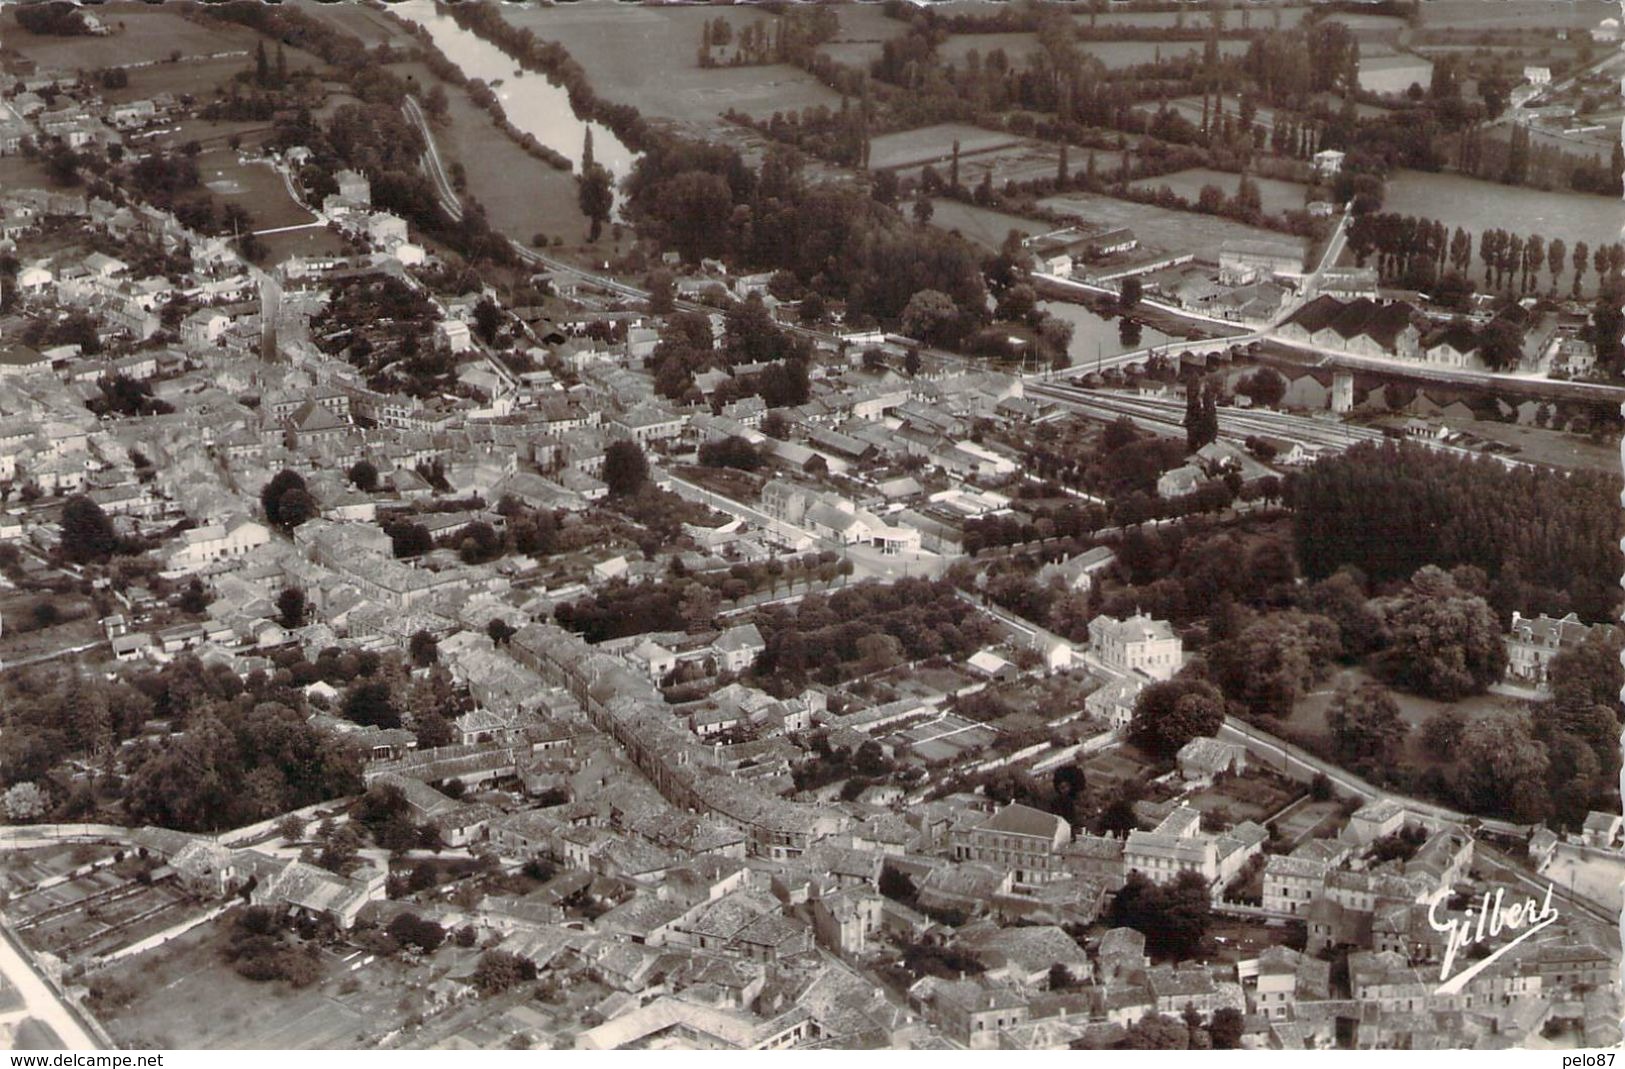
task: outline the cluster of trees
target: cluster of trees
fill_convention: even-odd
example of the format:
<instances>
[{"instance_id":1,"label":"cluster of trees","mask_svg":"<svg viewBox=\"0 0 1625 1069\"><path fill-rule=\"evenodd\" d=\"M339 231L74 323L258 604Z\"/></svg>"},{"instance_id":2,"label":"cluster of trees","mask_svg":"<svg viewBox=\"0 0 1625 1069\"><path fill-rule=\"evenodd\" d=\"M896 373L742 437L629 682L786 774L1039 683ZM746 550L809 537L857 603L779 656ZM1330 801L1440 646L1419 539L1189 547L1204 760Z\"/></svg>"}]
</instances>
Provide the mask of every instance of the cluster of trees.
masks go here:
<instances>
[{"instance_id":1,"label":"cluster of trees","mask_svg":"<svg viewBox=\"0 0 1625 1069\"><path fill-rule=\"evenodd\" d=\"M1148 952L1157 957L1181 959L1191 957L1199 950L1211 918L1211 897L1206 882L1199 873L1186 871L1179 874L1170 884L1158 885L1139 873L1131 873L1114 898L1111 908L1111 924L1115 927L1130 927L1145 934Z\"/></svg>"},{"instance_id":2,"label":"cluster of trees","mask_svg":"<svg viewBox=\"0 0 1625 1069\"><path fill-rule=\"evenodd\" d=\"M626 195L641 231L676 249L690 263L706 257L729 258L748 269L788 271L803 287L828 299L845 301L852 321L899 323L913 295L927 289L948 296L958 314L958 332L967 333L984 320L986 295L976 254L963 240L927 227L913 226L860 191L804 182L796 153L776 147L754 174L732 148L663 139L643 155L626 183Z\"/></svg>"},{"instance_id":3,"label":"cluster of trees","mask_svg":"<svg viewBox=\"0 0 1625 1069\"><path fill-rule=\"evenodd\" d=\"M1417 570L1407 587L1393 596L1377 600L1376 607L1382 617L1387 645L1373 661L1377 671L1397 685L1427 697L1451 702L1481 692L1504 675L1507 661L1500 620L1484 598L1485 583L1481 571L1471 566L1457 569L1454 575L1430 565Z\"/></svg>"},{"instance_id":4,"label":"cluster of trees","mask_svg":"<svg viewBox=\"0 0 1625 1069\"><path fill-rule=\"evenodd\" d=\"M114 415L130 417L171 414L175 409L166 401L153 397L151 384L120 373L98 381L97 385L102 394L87 403L87 408L99 415Z\"/></svg>"},{"instance_id":5,"label":"cluster of trees","mask_svg":"<svg viewBox=\"0 0 1625 1069\"><path fill-rule=\"evenodd\" d=\"M1404 581L1429 563L1448 569L1464 564L1480 568L1488 578L1487 600L1501 619L1513 612L1564 614L1572 610L1588 621L1612 620L1618 616L1619 592L1616 579L1625 569L1619 549L1618 507L1621 485L1618 475L1577 471L1557 476L1535 468L1508 469L1493 460L1457 458L1405 443L1360 444L1289 479L1297 558L1307 576L1320 579L1349 564L1375 584Z\"/></svg>"},{"instance_id":6,"label":"cluster of trees","mask_svg":"<svg viewBox=\"0 0 1625 1069\"><path fill-rule=\"evenodd\" d=\"M910 578L891 584L864 583L829 594L811 594L792 605L765 606L755 618L767 645L753 669L760 684L777 693L798 694L811 676L827 684L839 683L859 671L876 671L904 662L941 656L960 660L994 639L997 626L961 598L949 582Z\"/></svg>"},{"instance_id":7,"label":"cluster of trees","mask_svg":"<svg viewBox=\"0 0 1625 1069\"><path fill-rule=\"evenodd\" d=\"M133 823L199 831L213 831L242 825L360 789L360 756L355 749L331 739L309 724L298 703L281 693L272 696L245 691L234 698L193 701L187 710L185 734L139 744L131 753L124 809Z\"/></svg>"},{"instance_id":8,"label":"cluster of trees","mask_svg":"<svg viewBox=\"0 0 1625 1069\"><path fill-rule=\"evenodd\" d=\"M1224 722L1225 700L1218 688L1206 680L1184 677L1146 685L1138 695L1127 736L1138 747L1156 756L1171 757L1194 738L1215 735Z\"/></svg>"},{"instance_id":9,"label":"cluster of trees","mask_svg":"<svg viewBox=\"0 0 1625 1069\"><path fill-rule=\"evenodd\" d=\"M735 435L703 443L698 450L698 459L700 464L707 467L730 468L746 471L755 471L765 463L763 452L745 438Z\"/></svg>"},{"instance_id":10,"label":"cluster of trees","mask_svg":"<svg viewBox=\"0 0 1625 1069\"><path fill-rule=\"evenodd\" d=\"M32 34L42 36L82 36L91 34L92 30L85 20L78 5L60 0L50 0L50 2L20 5L13 11L17 24Z\"/></svg>"},{"instance_id":11,"label":"cluster of trees","mask_svg":"<svg viewBox=\"0 0 1625 1069\"><path fill-rule=\"evenodd\" d=\"M309 492L302 476L288 469L283 469L262 488L260 496L261 504L268 522L288 532L315 516L318 510L317 503Z\"/></svg>"},{"instance_id":12,"label":"cluster of trees","mask_svg":"<svg viewBox=\"0 0 1625 1069\"><path fill-rule=\"evenodd\" d=\"M250 906L236 912L230 927L228 941L222 952L225 959L241 977L258 982L285 980L296 988L308 987L320 980L323 970L318 946L314 942L296 943L271 910L260 906Z\"/></svg>"},{"instance_id":13,"label":"cluster of trees","mask_svg":"<svg viewBox=\"0 0 1625 1069\"><path fill-rule=\"evenodd\" d=\"M805 63L811 60L818 47L833 38L840 28L839 20L834 10L814 6L810 9L791 9L778 13L771 24L761 19L744 26L736 34L731 23L721 16L703 23L698 58L700 67L754 65L780 63ZM730 55L727 50L731 45L734 49ZM714 48L722 55L713 55Z\"/></svg>"},{"instance_id":14,"label":"cluster of trees","mask_svg":"<svg viewBox=\"0 0 1625 1069\"><path fill-rule=\"evenodd\" d=\"M143 547L138 540L125 540L118 535L106 513L93 500L83 495L74 495L64 505L60 521L61 540L58 549L64 559L71 563L83 565L106 563L114 553L140 553Z\"/></svg>"},{"instance_id":15,"label":"cluster of trees","mask_svg":"<svg viewBox=\"0 0 1625 1069\"><path fill-rule=\"evenodd\" d=\"M1171 1050L1238 1049L1246 1024L1240 1010L1225 1006L1214 1012L1210 1021L1204 1027L1199 1015L1189 1009L1180 1019L1157 1013L1148 1014L1130 1026L1117 1049L1130 1050Z\"/></svg>"}]
</instances>

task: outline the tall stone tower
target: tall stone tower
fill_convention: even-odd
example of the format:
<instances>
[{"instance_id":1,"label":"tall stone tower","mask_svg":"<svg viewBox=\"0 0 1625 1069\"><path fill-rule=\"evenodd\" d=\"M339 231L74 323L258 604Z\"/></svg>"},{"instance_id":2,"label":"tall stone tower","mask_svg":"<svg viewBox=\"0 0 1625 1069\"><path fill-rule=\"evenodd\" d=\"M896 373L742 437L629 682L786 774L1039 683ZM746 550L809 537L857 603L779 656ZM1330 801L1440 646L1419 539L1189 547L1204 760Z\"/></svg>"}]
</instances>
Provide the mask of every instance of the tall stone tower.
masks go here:
<instances>
[{"instance_id":1,"label":"tall stone tower","mask_svg":"<svg viewBox=\"0 0 1625 1069\"><path fill-rule=\"evenodd\" d=\"M1338 414L1344 414L1352 411L1354 404L1354 379L1352 373L1346 372L1335 372L1333 380L1330 401L1331 411Z\"/></svg>"},{"instance_id":2,"label":"tall stone tower","mask_svg":"<svg viewBox=\"0 0 1625 1069\"><path fill-rule=\"evenodd\" d=\"M275 276L269 272L255 271L259 279L261 326L260 356L263 361L274 362L279 358L277 331L281 308L282 288Z\"/></svg>"}]
</instances>

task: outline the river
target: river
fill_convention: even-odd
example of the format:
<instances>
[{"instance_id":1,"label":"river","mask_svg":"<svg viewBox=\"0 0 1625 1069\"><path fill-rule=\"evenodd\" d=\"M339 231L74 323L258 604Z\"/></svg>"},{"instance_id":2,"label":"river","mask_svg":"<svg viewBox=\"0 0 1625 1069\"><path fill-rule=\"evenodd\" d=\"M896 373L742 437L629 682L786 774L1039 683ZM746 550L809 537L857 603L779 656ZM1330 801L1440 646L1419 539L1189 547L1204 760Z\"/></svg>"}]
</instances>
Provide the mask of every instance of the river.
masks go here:
<instances>
[{"instance_id":1,"label":"river","mask_svg":"<svg viewBox=\"0 0 1625 1069\"><path fill-rule=\"evenodd\" d=\"M1087 368L1099 357L1111 357L1133 349L1181 340L1142 324L1140 343L1136 346L1124 346L1119 339L1118 318L1109 319L1094 312L1085 304L1057 301L1040 301L1039 308L1073 325L1074 331L1069 350L1071 365Z\"/></svg>"},{"instance_id":2,"label":"river","mask_svg":"<svg viewBox=\"0 0 1625 1069\"><path fill-rule=\"evenodd\" d=\"M540 143L563 154L579 168L586 132L592 132L594 160L619 179L628 175L637 155L620 141L612 131L601 124L576 117L565 89L549 82L543 74L523 70L499 48L457 25L451 18L436 11L433 0L405 0L390 7L391 12L426 29L440 50L471 79L480 79L493 88L513 126L534 136Z\"/></svg>"}]
</instances>

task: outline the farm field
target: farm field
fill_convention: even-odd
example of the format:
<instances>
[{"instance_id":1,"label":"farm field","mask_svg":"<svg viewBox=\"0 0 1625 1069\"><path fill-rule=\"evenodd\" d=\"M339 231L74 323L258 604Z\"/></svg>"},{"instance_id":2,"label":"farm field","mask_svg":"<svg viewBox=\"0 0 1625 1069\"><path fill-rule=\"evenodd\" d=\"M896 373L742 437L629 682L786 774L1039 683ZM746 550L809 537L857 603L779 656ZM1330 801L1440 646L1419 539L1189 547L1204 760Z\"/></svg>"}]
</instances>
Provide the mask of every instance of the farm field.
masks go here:
<instances>
[{"instance_id":1,"label":"farm field","mask_svg":"<svg viewBox=\"0 0 1625 1069\"><path fill-rule=\"evenodd\" d=\"M986 173L991 172L994 188L1002 190L1007 182L1028 182L1039 179L1056 177L1059 158L1059 146L1053 143L1037 141L1024 141L1008 147L961 158L961 184L969 188L978 186ZM1120 166L1122 153L1114 150L1073 147L1069 150L1069 167L1074 175L1087 172L1089 156L1094 156L1097 173L1110 174ZM898 179L918 181L923 177L924 166L897 168ZM938 164L933 165L940 175L944 169Z\"/></svg>"},{"instance_id":2,"label":"farm field","mask_svg":"<svg viewBox=\"0 0 1625 1069\"><path fill-rule=\"evenodd\" d=\"M1022 141L1015 135L963 124L945 123L875 137L871 139L870 168L874 171L950 159L956 139L960 145L962 172L967 156L1015 145Z\"/></svg>"},{"instance_id":3,"label":"farm field","mask_svg":"<svg viewBox=\"0 0 1625 1069\"><path fill-rule=\"evenodd\" d=\"M1240 183L1240 176L1203 168L1198 168L1135 181L1130 188L1145 190L1154 190L1165 187L1195 204L1202 188L1207 185L1216 185L1228 196L1233 196ZM1304 210L1306 186L1278 179L1254 177L1253 181L1258 187L1264 212L1270 214Z\"/></svg>"},{"instance_id":4,"label":"farm field","mask_svg":"<svg viewBox=\"0 0 1625 1069\"><path fill-rule=\"evenodd\" d=\"M0 14L0 33L12 45L26 40L26 53L40 68L93 69L116 66L130 66L166 61L177 52L183 58L201 58L228 52L250 53L260 37L253 31L239 26L206 24L186 18L182 13L187 5L177 4L160 8L141 3L114 2L97 7L94 13L115 32L105 36L83 36L71 37L35 36L21 29L10 14Z\"/></svg>"},{"instance_id":5,"label":"farm field","mask_svg":"<svg viewBox=\"0 0 1625 1069\"><path fill-rule=\"evenodd\" d=\"M1133 229L1143 245L1180 250L1198 249L1216 259L1219 245L1227 241L1252 240L1304 248L1304 239L1212 216L1144 205L1107 196L1084 193L1069 193L1040 200L1041 207L1110 226L1126 226Z\"/></svg>"},{"instance_id":6,"label":"farm field","mask_svg":"<svg viewBox=\"0 0 1625 1069\"><path fill-rule=\"evenodd\" d=\"M1199 41L1084 41L1077 44L1080 52L1098 58L1107 69L1120 69L1200 52L1204 44ZM973 51L983 58L995 51L1002 51L1013 67L1023 67L1039 48L1035 33L954 34L938 49L943 62L963 66L967 55ZM1219 42L1222 55L1240 55L1246 52L1248 41L1225 38Z\"/></svg>"},{"instance_id":7,"label":"farm field","mask_svg":"<svg viewBox=\"0 0 1625 1069\"><path fill-rule=\"evenodd\" d=\"M646 117L711 126L730 108L756 117L821 105L839 106L839 95L805 72L788 65L699 68L696 57L703 20L724 17L736 28L765 18L757 12L743 8L617 6L611 16L599 5L534 6L502 5L502 15L513 24L532 30L541 38L560 42L588 72L595 91L607 99L637 107Z\"/></svg>"},{"instance_id":8,"label":"farm field","mask_svg":"<svg viewBox=\"0 0 1625 1069\"><path fill-rule=\"evenodd\" d=\"M1507 186L1458 175L1399 170L1388 179L1384 211L1439 220L1452 229L1463 226L1473 237L1476 251L1479 231L1492 227L1505 227L1521 235L1539 234L1545 239L1562 238L1571 250L1579 240L1592 246L1618 240L1625 217L1617 199L1593 195ZM1475 258L1474 269L1483 271Z\"/></svg>"},{"instance_id":9,"label":"farm field","mask_svg":"<svg viewBox=\"0 0 1625 1069\"><path fill-rule=\"evenodd\" d=\"M1102 28L1127 26L1157 28L1172 28L1178 24L1178 13L1169 11L1157 12L1106 12L1092 16L1082 5L1072 10L1082 26L1094 25ZM1272 7L1266 10L1256 10L1249 17L1249 25L1254 28L1275 28L1290 29L1302 21L1308 9L1303 7ZM1185 21L1186 26L1207 26L1206 16L1198 11L1187 15ZM1226 25L1230 27L1243 26L1241 10L1233 9L1228 15Z\"/></svg>"},{"instance_id":10,"label":"farm field","mask_svg":"<svg viewBox=\"0 0 1625 1069\"><path fill-rule=\"evenodd\" d=\"M114 103L146 98L162 92L205 99L213 96L215 91L239 72L250 69L253 63L251 56L245 55L214 59L194 59L176 63L162 62L128 70L129 85L119 89L103 91L104 98ZM297 56L290 51L287 55L290 67L296 69L313 63L298 63L304 56Z\"/></svg>"},{"instance_id":11,"label":"farm field","mask_svg":"<svg viewBox=\"0 0 1625 1069\"><path fill-rule=\"evenodd\" d=\"M1512 29L1524 27L1533 29L1592 28L1605 16L1605 8L1599 4L1573 3L1554 3L1549 0L1503 0L1489 5L1478 0L1433 0L1421 7L1422 24L1429 28L1472 29Z\"/></svg>"},{"instance_id":12,"label":"farm field","mask_svg":"<svg viewBox=\"0 0 1625 1069\"><path fill-rule=\"evenodd\" d=\"M835 41L823 45L819 51L836 63L853 68L866 70L883 55L883 43L878 41L855 41Z\"/></svg>"},{"instance_id":13,"label":"farm field","mask_svg":"<svg viewBox=\"0 0 1625 1069\"><path fill-rule=\"evenodd\" d=\"M386 19L367 5L359 3L322 3L309 0L292 0L294 6L317 19L331 25L360 39L366 46L371 47L396 40L399 31Z\"/></svg>"},{"instance_id":14,"label":"farm field","mask_svg":"<svg viewBox=\"0 0 1625 1069\"><path fill-rule=\"evenodd\" d=\"M265 235L258 240L267 251L265 264L280 263L294 257L315 257L344 254L348 247L343 238L324 226Z\"/></svg>"},{"instance_id":15,"label":"farm field","mask_svg":"<svg viewBox=\"0 0 1625 1069\"><path fill-rule=\"evenodd\" d=\"M1531 144L1556 149L1577 156L1589 156L1600 161L1609 161L1615 142L1613 138L1619 123L1618 116L1600 115L1592 117L1593 124L1603 128L1585 133L1568 134L1561 130L1529 127ZM1497 126L1487 131L1488 137L1504 142L1510 138L1510 129Z\"/></svg>"},{"instance_id":16,"label":"farm field","mask_svg":"<svg viewBox=\"0 0 1625 1069\"><path fill-rule=\"evenodd\" d=\"M999 249L1011 229L1030 235L1042 234L1055 228L1042 221L1008 214L991 209L943 198L933 200L934 211L931 224L945 230L957 231L968 240L992 250Z\"/></svg>"},{"instance_id":17,"label":"farm field","mask_svg":"<svg viewBox=\"0 0 1625 1069\"><path fill-rule=\"evenodd\" d=\"M1084 42L1079 45L1080 51L1098 58L1106 68L1114 70L1200 53L1203 47L1202 42L1164 42L1112 41L1108 42ZM1247 51L1248 41L1222 38L1219 42L1219 53L1224 56L1241 56Z\"/></svg>"}]
</instances>

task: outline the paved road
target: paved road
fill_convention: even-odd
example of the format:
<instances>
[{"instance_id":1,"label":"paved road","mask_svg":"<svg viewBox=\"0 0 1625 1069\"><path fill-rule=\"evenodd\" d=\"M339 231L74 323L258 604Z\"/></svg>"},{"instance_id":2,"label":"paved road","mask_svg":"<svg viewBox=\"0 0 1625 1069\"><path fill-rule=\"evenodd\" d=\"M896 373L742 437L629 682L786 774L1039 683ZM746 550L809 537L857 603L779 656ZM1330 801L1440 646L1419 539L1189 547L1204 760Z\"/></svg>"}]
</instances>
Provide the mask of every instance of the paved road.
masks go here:
<instances>
[{"instance_id":1,"label":"paved road","mask_svg":"<svg viewBox=\"0 0 1625 1069\"><path fill-rule=\"evenodd\" d=\"M97 1050L102 1048L80 1021L77 1012L58 996L55 990L37 971L8 931L0 930L0 972L7 984L17 990L27 1004L28 1015L48 1025L69 1050Z\"/></svg>"}]
</instances>

